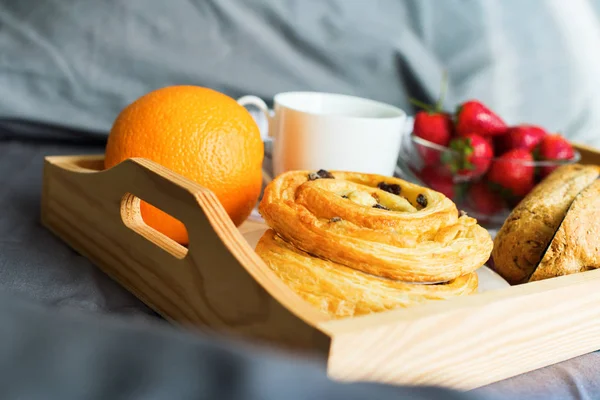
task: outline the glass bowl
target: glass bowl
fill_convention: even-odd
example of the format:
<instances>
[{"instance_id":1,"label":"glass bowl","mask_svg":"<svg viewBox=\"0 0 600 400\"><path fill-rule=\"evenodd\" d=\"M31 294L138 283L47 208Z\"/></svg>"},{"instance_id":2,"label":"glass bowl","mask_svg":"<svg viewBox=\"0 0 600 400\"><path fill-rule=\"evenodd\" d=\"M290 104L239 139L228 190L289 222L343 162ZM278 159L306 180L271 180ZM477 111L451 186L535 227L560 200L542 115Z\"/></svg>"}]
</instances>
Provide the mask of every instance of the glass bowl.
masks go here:
<instances>
[{"instance_id":1,"label":"glass bowl","mask_svg":"<svg viewBox=\"0 0 600 400\"><path fill-rule=\"evenodd\" d=\"M491 229L499 228L507 218L510 212L518 203L533 187L523 194L516 196L509 192L488 181L486 173L477 174L472 172L466 176L453 171L448 166L455 160L459 160L460 154L448 147L438 145L409 133L404 135L399 159L399 163L403 177L416 183L431 188L444 194L455 202L458 208L476 219L483 225ZM575 163L579 161L582 156L575 150L574 158L567 160L524 162L520 161L511 161L517 164L535 167L536 184L540 182L549 171L562 165ZM496 161L499 157L492 157L490 164Z\"/></svg>"}]
</instances>

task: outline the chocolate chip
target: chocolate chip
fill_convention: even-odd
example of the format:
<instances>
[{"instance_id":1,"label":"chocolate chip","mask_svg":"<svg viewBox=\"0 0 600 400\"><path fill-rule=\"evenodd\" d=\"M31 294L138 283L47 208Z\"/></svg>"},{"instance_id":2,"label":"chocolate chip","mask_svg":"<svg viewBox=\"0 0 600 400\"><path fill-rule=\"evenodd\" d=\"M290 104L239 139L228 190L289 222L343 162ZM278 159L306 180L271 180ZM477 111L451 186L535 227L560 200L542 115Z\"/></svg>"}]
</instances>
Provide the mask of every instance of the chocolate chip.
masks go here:
<instances>
[{"instance_id":1,"label":"chocolate chip","mask_svg":"<svg viewBox=\"0 0 600 400\"><path fill-rule=\"evenodd\" d=\"M312 181L313 180L322 179L320 178L327 179L335 179L335 177L329 172L323 169L322 169L314 173L309 173L308 175L308 179Z\"/></svg>"},{"instance_id":2,"label":"chocolate chip","mask_svg":"<svg viewBox=\"0 0 600 400\"><path fill-rule=\"evenodd\" d=\"M330 222L338 222L342 220L340 217L334 217L330 219Z\"/></svg>"},{"instance_id":3,"label":"chocolate chip","mask_svg":"<svg viewBox=\"0 0 600 400\"><path fill-rule=\"evenodd\" d=\"M374 205L373 208L386 210L389 211L390 209L378 203Z\"/></svg>"},{"instance_id":4,"label":"chocolate chip","mask_svg":"<svg viewBox=\"0 0 600 400\"><path fill-rule=\"evenodd\" d=\"M416 201L422 208L427 207L428 201L427 203L427 199L423 194L419 194L416 199Z\"/></svg>"},{"instance_id":5,"label":"chocolate chip","mask_svg":"<svg viewBox=\"0 0 600 400\"><path fill-rule=\"evenodd\" d=\"M383 182L378 183L378 188L382 190L396 195L400 195L401 191L401 189L400 185L396 184L390 184Z\"/></svg>"},{"instance_id":6,"label":"chocolate chip","mask_svg":"<svg viewBox=\"0 0 600 400\"><path fill-rule=\"evenodd\" d=\"M342 195L341 197L345 199L349 199L350 198L346 195Z\"/></svg>"},{"instance_id":7,"label":"chocolate chip","mask_svg":"<svg viewBox=\"0 0 600 400\"><path fill-rule=\"evenodd\" d=\"M322 169L320 169L317 173L317 174L320 178L329 179L335 179L335 177L329 171Z\"/></svg>"}]
</instances>

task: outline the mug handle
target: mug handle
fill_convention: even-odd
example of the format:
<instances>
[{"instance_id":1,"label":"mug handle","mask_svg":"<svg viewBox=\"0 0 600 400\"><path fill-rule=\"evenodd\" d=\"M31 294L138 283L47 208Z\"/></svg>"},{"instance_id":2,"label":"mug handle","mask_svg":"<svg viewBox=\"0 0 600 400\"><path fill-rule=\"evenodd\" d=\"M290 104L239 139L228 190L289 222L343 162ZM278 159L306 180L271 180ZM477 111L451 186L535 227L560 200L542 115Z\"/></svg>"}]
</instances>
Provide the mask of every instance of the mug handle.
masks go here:
<instances>
[{"instance_id":1,"label":"mug handle","mask_svg":"<svg viewBox=\"0 0 600 400\"><path fill-rule=\"evenodd\" d=\"M261 111L265 118L268 124L266 134L262 135L263 141L268 142L272 142L273 138L272 126L272 122L274 114L272 110L270 110L266 103L260 98L256 96L252 95L248 95L238 98L237 103L245 107L250 105L257 107Z\"/></svg>"},{"instance_id":2,"label":"mug handle","mask_svg":"<svg viewBox=\"0 0 600 400\"><path fill-rule=\"evenodd\" d=\"M267 124L267 131L265 132L261 131L261 137L265 145L267 155L271 156L272 150L272 146L274 133L272 128L273 126L272 120L273 122L274 113L261 98L253 95L246 95L237 99L238 104L244 107L251 105L257 107L265 117ZM263 182L267 184L274 179L263 167L262 174L263 172Z\"/></svg>"}]
</instances>

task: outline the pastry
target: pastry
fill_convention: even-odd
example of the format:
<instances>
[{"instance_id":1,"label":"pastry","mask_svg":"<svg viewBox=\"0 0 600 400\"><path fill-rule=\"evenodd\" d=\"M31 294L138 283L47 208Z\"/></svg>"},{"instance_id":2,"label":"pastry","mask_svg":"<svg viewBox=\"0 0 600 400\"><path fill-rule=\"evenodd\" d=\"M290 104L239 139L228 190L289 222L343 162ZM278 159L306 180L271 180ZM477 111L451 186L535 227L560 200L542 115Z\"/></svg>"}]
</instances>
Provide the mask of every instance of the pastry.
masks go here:
<instances>
[{"instance_id":1,"label":"pastry","mask_svg":"<svg viewBox=\"0 0 600 400\"><path fill-rule=\"evenodd\" d=\"M512 285L575 272L587 267L594 255L590 253L596 251L594 236L598 231L593 213L596 206L598 185L596 181L600 173L599 167L575 164L559 167L532 190L513 210L499 231L494 241L493 258L496 271Z\"/></svg>"},{"instance_id":2,"label":"pastry","mask_svg":"<svg viewBox=\"0 0 600 400\"><path fill-rule=\"evenodd\" d=\"M280 175L266 187L259 209L267 224L284 239L298 249L317 257L366 273L399 281L414 283L448 282L473 272L488 260L493 244L489 233L472 218L459 212L453 202L441 193L398 179L379 175L321 170L317 172L303 171L292 171Z\"/></svg>"},{"instance_id":3,"label":"pastry","mask_svg":"<svg viewBox=\"0 0 600 400\"><path fill-rule=\"evenodd\" d=\"M282 281L309 303L333 318L348 317L384 311L396 308L413 306L431 300L442 300L457 296L472 294L477 290L477 273L469 273L444 284L408 284L372 275L340 265L336 263L309 255L285 241L270 229L261 238L256 248L257 253Z\"/></svg>"}]
</instances>

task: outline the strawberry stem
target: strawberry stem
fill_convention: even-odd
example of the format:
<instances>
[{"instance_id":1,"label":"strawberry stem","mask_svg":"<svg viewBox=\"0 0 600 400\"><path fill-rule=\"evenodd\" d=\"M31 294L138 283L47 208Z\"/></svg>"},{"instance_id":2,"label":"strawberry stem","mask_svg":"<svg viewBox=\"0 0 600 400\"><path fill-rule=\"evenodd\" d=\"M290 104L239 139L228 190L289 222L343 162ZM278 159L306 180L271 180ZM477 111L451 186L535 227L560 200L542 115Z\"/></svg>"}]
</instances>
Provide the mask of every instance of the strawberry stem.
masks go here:
<instances>
[{"instance_id":1,"label":"strawberry stem","mask_svg":"<svg viewBox=\"0 0 600 400\"><path fill-rule=\"evenodd\" d=\"M426 111L430 112L434 112L433 108L429 105L416 99L412 98L410 98L409 101L414 105Z\"/></svg>"},{"instance_id":2,"label":"strawberry stem","mask_svg":"<svg viewBox=\"0 0 600 400\"><path fill-rule=\"evenodd\" d=\"M440 96L438 99L438 101L435 106L435 112L441 112L443 103L444 102L447 90L448 82L448 75L446 70L444 70L442 76L442 78L440 90Z\"/></svg>"},{"instance_id":3,"label":"strawberry stem","mask_svg":"<svg viewBox=\"0 0 600 400\"><path fill-rule=\"evenodd\" d=\"M433 106L425 103L413 98L410 98L409 101L414 105L421 108L426 111L430 113L441 113L444 100L446 95L448 83L448 76L447 71L444 70L442 76L440 91L440 95L435 105Z\"/></svg>"},{"instance_id":4,"label":"strawberry stem","mask_svg":"<svg viewBox=\"0 0 600 400\"><path fill-rule=\"evenodd\" d=\"M457 153L457 158L455 161L455 165L458 170L471 170L475 169L475 165L471 162L470 157L474 152L471 138L457 138L450 142L449 147Z\"/></svg>"}]
</instances>

